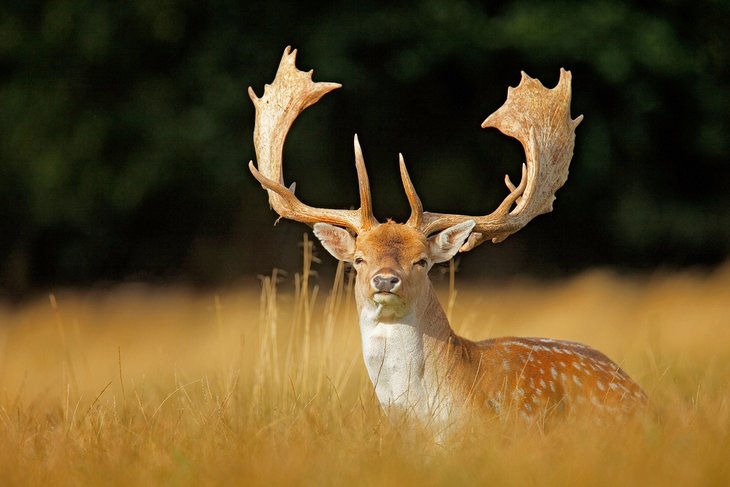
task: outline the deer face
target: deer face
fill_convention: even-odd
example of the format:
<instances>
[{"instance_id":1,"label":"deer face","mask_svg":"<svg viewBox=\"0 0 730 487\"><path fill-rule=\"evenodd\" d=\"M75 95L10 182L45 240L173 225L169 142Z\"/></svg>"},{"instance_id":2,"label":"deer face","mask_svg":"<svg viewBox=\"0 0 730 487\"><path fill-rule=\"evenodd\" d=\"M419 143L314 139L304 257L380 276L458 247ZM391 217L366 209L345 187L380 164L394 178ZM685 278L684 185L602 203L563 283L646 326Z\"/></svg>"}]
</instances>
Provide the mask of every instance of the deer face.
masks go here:
<instances>
[{"instance_id":1,"label":"deer face","mask_svg":"<svg viewBox=\"0 0 730 487\"><path fill-rule=\"evenodd\" d=\"M446 261L453 257L468 237L475 224L471 219L448 228L428 238L418 230L408 225L389 222L379 225L354 237L345 229L320 222L314 225L314 232L328 251L337 259L352 263L357 273L355 290L358 307L370 309L378 319L386 320L399 319L412 313L418 306L419 299L428 294L424 292L429 284L428 272L434 264Z\"/></svg>"}]
</instances>

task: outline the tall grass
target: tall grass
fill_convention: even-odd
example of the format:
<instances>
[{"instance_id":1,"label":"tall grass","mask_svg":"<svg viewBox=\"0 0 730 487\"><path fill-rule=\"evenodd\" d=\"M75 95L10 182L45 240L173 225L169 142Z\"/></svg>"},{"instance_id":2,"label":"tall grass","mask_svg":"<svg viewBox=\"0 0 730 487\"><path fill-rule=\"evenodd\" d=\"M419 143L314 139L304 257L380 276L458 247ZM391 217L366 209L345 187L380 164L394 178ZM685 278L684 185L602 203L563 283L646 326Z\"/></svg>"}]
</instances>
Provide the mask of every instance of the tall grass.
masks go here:
<instances>
[{"instance_id":1,"label":"tall grass","mask_svg":"<svg viewBox=\"0 0 730 487\"><path fill-rule=\"evenodd\" d=\"M303 268L292 276L277 270L253 284L211 293L128 285L109 291L61 291L25 305L0 307L0 485L250 485L329 484L442 485L480 484L507 485L728 485L730 472L730 266L705 274L688 272L625 278L599 270L566 281L543 283L521 279L450 286L443 281L442 300L457 331L471 338L505 335L549 336L587 342L617 360L650 394L651 410L629 421L604 427L580 422L560 422L545 430L494 420L477 421L445 441L435 441L433 431L406 422L389 420L381 412L362 364L357 321L352 295L353 277L341 264L332 280L316 276L310 240L304 239Z\"/></svg>"}]
</instances>

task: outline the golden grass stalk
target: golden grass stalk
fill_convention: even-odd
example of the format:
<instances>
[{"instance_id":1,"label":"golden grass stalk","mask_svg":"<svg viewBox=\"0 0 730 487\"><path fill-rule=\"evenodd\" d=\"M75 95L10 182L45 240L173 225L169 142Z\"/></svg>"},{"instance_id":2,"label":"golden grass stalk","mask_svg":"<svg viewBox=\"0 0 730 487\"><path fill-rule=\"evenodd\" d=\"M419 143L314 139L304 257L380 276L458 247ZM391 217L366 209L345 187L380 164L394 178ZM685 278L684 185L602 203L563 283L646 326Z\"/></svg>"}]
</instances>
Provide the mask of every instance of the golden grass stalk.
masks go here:
<instances>
[{"instance_id":1,"label":"golden grass stalk","mask_svg":"<svg viewBox=\"0 0 730 487\"><path fill-rule=\"evenodd\" d=\"M457 331L471 338L505 335L549 336L586 342L615 358L650 393L652 404L647 414L602 427L590 421L568 421L528 426L503 418L475 417L465 429L439 443L437 433L402 418L387 418L381 413L362 363L357 322L352 296L353 274L340 264L330 286L315 273L311 242L305 239L301 272L291 277L277 270L260 279L260 288L249 285L208 293L128 285L109 291L57 291L51 298L0 307L0 485L328 485L337 484L444 485L727 485L730 479L730 266L705 274L688 272L624 278L599 270L564 281L544 283L520 279L505 283L473 283L456 287L452 268L450 285L441 290Z\"/></svg>"}]
</instances>

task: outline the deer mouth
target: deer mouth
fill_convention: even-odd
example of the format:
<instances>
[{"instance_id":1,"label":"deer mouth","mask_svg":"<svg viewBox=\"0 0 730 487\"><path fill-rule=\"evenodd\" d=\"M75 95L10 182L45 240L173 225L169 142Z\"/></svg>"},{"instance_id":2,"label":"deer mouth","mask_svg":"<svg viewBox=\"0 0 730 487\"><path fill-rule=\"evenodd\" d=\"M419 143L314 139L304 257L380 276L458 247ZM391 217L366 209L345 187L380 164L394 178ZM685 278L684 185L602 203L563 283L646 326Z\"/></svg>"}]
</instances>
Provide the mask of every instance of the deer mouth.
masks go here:
<instances>
[{"instance_id":1,"label":"deer mouth","mask_svg":"<svg viewBox=\"0 0 730 487\"><path fill-rule=\"evenodd\" d=\"M402 297L395 293L387 291L379 291L374 293L372 298L374 302L378 304L385 305L402 304Z\"/></svg>"}]
</instances>

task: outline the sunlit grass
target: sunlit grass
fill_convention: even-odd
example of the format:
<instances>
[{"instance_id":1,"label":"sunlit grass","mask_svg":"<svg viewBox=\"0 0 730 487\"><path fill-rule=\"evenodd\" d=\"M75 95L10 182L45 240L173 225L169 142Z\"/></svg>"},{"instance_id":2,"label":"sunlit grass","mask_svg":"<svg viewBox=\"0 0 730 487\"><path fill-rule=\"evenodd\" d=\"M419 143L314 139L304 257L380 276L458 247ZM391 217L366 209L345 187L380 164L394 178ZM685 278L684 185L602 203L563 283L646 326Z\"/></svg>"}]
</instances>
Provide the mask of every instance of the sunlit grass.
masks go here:
<instances>
[{"instance_id":1,"label":"sunlit grass","mask_svg":"<svg viewBox=\"0 0 730 487\"><path fill-rule=\"evenodd\" d=\"M207 294L184 289L125 285L109 291L61 291L23 305L0 307L0 485L168 485L235 484L538 485L726 485L730 480L730 270L727 266L709 274L679 273L627 278L599 270L565 281L545 283L516 279L506 282L456 284L457 294L443 281L442 298L457 331L471 338L506 335L547 336L581 341L602 350L618 362L650 393L651 410L629 421L604 427L573 421L555 423L543 430L492 418L474 422L457 436L434 442L433 432L399 420L390 422L379 409L362 362L350 277L341 266L332 280L311 275L311 254L306 252L302 271L287 276L278 271L246 286Z\"/></svg>"}]
</instances>

